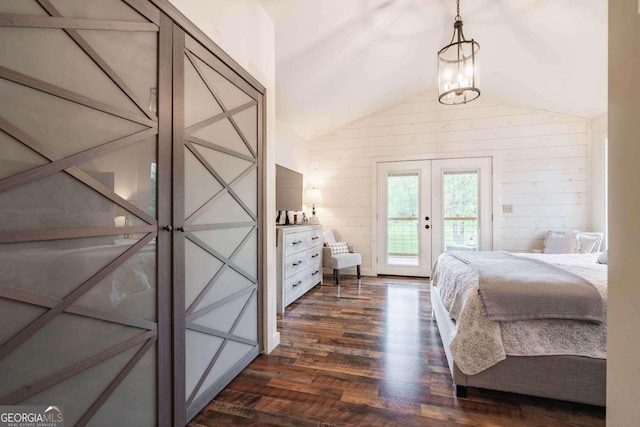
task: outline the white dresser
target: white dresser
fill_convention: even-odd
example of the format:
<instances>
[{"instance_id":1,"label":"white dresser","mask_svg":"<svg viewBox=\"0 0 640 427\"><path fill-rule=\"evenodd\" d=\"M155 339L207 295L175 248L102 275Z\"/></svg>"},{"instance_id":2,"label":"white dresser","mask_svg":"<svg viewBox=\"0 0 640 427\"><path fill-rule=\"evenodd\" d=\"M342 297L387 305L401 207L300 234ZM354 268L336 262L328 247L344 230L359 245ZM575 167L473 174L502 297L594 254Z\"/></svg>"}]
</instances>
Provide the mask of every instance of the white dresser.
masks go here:
<instances>
[{"instance_id":1,"label":"white dresser","mask_svg":"<svg viewBox=\"0 0 640 427\"><path fill-rule=\"evenodd\" d=\"M282 313L286 307L309 290L322 281L322 250L323 242L321 225L296 225L292 226L277 226L277 311Z\"/></svg>"}]
</instances>

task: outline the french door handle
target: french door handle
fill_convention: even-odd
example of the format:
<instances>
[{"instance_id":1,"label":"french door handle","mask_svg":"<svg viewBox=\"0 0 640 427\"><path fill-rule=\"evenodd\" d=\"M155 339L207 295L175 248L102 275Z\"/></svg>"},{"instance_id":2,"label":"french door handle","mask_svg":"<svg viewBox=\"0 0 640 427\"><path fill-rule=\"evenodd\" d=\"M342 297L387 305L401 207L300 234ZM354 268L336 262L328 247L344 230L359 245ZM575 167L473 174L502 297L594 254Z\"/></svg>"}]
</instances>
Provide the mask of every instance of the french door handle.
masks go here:
<instances>
[{"instance_id":1,"label":"french door handle","mask_svg":"<svg viewBox=\"0 0 640 427\"><path fill-rule=\"evenodd\" d=\"M183 232L185 231L183 226L179 227L178 226L177 231Z\"/></svg>"},{"instance_id":2,"label":"french door handle","mask_svg":"<svg viewBox=\"0 0 640 427\"><path fill-rule=\"evenodd\" d=\"M174 228L170 225L166 225L166 226L162 228L165 230L171 232L173 229Z\"/></svg>"}]
</instances>

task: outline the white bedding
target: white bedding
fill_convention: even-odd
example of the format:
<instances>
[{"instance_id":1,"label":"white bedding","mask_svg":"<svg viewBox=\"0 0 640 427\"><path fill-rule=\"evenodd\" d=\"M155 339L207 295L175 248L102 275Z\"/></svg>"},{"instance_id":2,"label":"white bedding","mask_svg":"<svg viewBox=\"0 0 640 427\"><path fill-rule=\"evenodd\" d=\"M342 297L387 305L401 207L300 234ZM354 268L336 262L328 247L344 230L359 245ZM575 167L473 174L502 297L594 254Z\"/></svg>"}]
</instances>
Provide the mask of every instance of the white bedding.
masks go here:
<instances>
[{"instance_id":1,"label":"white bedding","mask_svg":"<svg viewBox=\"0 0 640 427\"><path fill-rule=\"evenodd\" d=\"M592 282L601 294L605 311L605 323L600 325L587 322L568 320L535 320L504 322L495 322L488 318L481 298L478 292L478 276L473 269L459 260L446 254L440 256L434 269L432 283L440 294L444 305L456 325L450 344L451 352L456 363L463 373L470 375L476 374L511 356L574 355L606 359L606 348L607 266L595 263L599 254L564 254L560 255L540 254L516 254L520 256L538 259L560 267Z\"/></svg>"}]
</instances>

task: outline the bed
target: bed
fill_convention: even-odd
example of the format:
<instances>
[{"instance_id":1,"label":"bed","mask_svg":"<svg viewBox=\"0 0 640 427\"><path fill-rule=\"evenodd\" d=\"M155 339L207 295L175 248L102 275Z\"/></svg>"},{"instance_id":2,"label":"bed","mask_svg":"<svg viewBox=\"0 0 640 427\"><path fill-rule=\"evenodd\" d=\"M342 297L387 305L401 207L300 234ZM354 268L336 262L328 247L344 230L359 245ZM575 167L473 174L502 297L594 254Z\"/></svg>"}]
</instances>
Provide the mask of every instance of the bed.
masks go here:
<instances>
[{"instance_id":1,"label":"bed","mask_svg":"<svg viewBox=\"0 0 640 427\"><path fill-rule=\"evenodd\" d=\"M602 322L597 322L567 319L532 319L509 321L499 321L490 319L479 288L478 270L460 259L453 252L441 254L433 268L431 298L433 313L436 320L458 397L466 396L467 386L603 406L606 401L606 311L607 291L606 286L607 266L597 263L598 254L509 254L533 262L543 262L553 268L559 268L589 282L601 297L602 309Z\"/></svg>"}]
</instances>

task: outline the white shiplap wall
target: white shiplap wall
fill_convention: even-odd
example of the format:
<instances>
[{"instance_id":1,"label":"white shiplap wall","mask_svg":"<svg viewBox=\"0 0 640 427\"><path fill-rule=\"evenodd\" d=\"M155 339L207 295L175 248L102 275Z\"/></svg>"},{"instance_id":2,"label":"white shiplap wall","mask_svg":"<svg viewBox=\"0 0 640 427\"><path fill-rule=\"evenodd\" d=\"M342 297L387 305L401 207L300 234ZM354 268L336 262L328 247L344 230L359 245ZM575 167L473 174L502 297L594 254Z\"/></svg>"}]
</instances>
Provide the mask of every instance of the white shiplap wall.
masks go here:
<instances>
[{"instance_id":1,"label":"white shiplap wall","mask_svg":"<svg viewBox=\"0 0 640 427\"><path fill-rule=\"evenodd\" d=\"M443 106L438 103L436 94L429 92L387 110L371 115L311 141L309 145L309 176L311 183L322 189L324 203L317 209L324 229L335 229L342 239L354 244L363 256L363 274L374 273L375 249L372 242L373 188L376 182L372 172L375 159L388 157L397 160L405 156L409 159L437 157L462 157L468 154L494 156L494 250L526 251L541 248L544 234L548 229L588 229L590 225L589 214L589 141L590 123L587 119L544 111L488 103L480 99L464 106ZM501 204L513 204L513 214L502 214Z\"/></svg>"}]
</instances>

